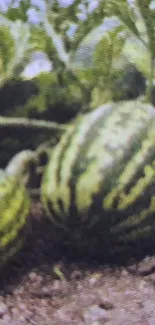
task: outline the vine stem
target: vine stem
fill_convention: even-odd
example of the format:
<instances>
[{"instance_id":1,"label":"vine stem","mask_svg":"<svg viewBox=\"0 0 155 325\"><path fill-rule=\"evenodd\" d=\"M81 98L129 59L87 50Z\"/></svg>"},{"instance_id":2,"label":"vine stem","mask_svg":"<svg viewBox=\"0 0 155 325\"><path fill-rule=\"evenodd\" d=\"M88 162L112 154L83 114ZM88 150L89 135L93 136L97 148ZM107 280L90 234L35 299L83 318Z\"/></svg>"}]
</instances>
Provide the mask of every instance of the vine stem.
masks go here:
<instances>
[{"instance_id":1,"label":"vine stem","mask_svg":"<svg viewBox=\"0 0 155 325\"><path fill-rule=\"evenodd\" d=\"M24 118L20 118L8 117L0 116L0 128L5 128L3 127L12 128L17 128L34 129L50 131L66 131L68 127L66 124L62 124L62 125L55 122L53 122L42 120L32 119Z\"/></svg>"},{"instance_id":2,"label":"vine stem","mask_svg":"<svg viewBox=\"0 0 155 325\"><path fill-rule=\"evenodd\" d=\"M151 95L153 87L153 82L155 70L155 62L154 64L155 56L155 33L153 21L153 17L152 17L150 8L149 7L149 1L141 0L137 0L136 2L138 7L145 26L147 36L148 40L147 48L149 52L150 56L150 70L148 79L148 83L146 91L146 102L151 102Z\"/></svg>"}]
</instances>

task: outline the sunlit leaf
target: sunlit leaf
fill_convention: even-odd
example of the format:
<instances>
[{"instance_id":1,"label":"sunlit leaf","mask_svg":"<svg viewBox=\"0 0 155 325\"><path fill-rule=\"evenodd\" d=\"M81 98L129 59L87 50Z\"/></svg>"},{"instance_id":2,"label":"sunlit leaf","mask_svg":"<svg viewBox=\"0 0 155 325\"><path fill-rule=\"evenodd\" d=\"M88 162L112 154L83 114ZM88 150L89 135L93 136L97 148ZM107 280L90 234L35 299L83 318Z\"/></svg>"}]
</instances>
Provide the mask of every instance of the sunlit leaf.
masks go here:
<instances>
[{"instance_id":1,"label":"sunlit leaf","mask_svg":"<svg viewBox=\"0 0 155 325\"><path fill-rule=\"evenodd\" d=\"M115 29L115 30L107 32L104 36L100 42L96 47L93 57L93 65L95 66L95 70L97 71L99 75L103 75L106 79L112 78L110 77L115 73L115 69L118 70L119 68L119 62L121 53L122 53L125 40L125 36L122 31L121 27L119 27Z\"/></svg>"},{"instance_id":2,"label":"sunlit leaf","mask_svg":"<svg viewBox=\"0 0 155 325\"><path fill-rule=\"evenodd\" d=\"M0 83L1 85L10 79L19 77L29 59L29 54L32 50L33 46L30 42L30 29L29 25L18 20L13 22L10 21L1 16L0 17L0 57L1 65L0 63L1 68Z\"/></svg>"},{"instance_id":3,"label":"sunlit leaf","mask_svg":"<svg viewBox=\"0 0 155 325\"><path fill-rule=\"evenodd\" d=\"M95 48L97 45L101 40L108 30L112 30L121 24L117 18L106 18L101 25L93 29L83 40L77 50L75 54L71 56L70 66L74 69L84 69L92 66L93 55L94 53Z\"/></svg>"},{"instance_id":4,"label":"sunlit leaf","mask_svg":"<svg viewBox=\"0 0 155 325\"><path fill-rule=\"evenodd\" d=\"M131 38L127 39L123 50L123 55L126 57L127 61L134 65L137 69L138 70L147 77L149 77L150 71L150 57L148 49L146 48L142 42L138 40L133 37L134 38Z\"/></svg>"},{"instance_id":5,"label":"sunlit leaf","mask_svg":"<svg viewBox=\"0 0 155 325\"><path fill-rule=\"evenodd\" d=\"M107 15L111 16L112 15L116 16L130 31L131 32L138 37L139 37L139 32L137 28L136 23L138 16L139 15L137 6L133 5L134 6L129 5L128 1L126 0L121 0L117 1L113 0L110 0L106 2L106 11Z\"/></svg>"},{"instance_id":6,"label":"sunlit leaf","mask_svg":"<svg viewBox=\"0 0 155 325\"><path fill-rule=\"evenodd\" d=\"M6 26L0 26L0 85L2 84L6 77L10 62L13 60L15 50L15 46L14 41L11 35L9 28Z\"/></svg>"}]
</instances>

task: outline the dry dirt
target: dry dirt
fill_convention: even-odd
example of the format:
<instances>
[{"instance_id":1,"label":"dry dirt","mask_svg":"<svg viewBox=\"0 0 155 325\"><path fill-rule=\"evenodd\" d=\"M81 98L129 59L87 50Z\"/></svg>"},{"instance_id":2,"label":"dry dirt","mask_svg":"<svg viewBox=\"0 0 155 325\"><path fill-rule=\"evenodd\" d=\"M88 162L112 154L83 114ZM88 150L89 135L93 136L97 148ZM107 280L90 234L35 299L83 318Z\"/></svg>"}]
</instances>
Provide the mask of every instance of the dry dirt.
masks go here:
<instances>
[{"instance_id":1,"label":"dry dirt","mask_svg":"<svg viewBox=\"0 0 155 325\"><path fill-rule=\"evenodd\" d=\"M133 259L124 265L120 263L117 266L112 263L102 263L86 257L79 256L69 253L69 249L65 246L61 237L61 232L53 227L49 221L45 219L39 205L36 204L32 211L32 217L37 219L32 226L32 230L25 246L19 256L3 270L1 277L0 298L0 325L98 325L102 324L111 325L155 325L155 256L148 256L138 261Z\"/></svg>"}]
</instances>

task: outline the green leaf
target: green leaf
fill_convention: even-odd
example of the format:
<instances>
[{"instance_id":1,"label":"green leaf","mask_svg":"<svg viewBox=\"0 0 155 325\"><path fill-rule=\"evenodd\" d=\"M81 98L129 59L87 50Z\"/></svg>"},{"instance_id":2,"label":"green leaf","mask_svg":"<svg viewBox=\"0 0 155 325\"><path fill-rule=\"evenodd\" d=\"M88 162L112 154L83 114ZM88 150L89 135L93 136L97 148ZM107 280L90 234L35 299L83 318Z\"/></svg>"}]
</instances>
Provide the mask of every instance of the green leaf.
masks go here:
<instances>
[{"instance_id":1,"label":"green leaf","mask_svg":"<svg viewBox=\"0 0 155 325\"><path fill-rule=\"evenodd\" d=\"M127 39L123 50L123 54L127 61L134 65L137 69L139 71L147 78L149 77L151 71L150 70L150 56L149 51L144 45L142 42L133 37L131 37Z\"/></svg>"},{"instance_id":2,"label":"green leaf","mask_svg":"<svg viewBox=\"0 0 155 325\"><path fill-rule=\"evenodd\" d=\"M12 37L9 28L6 26L0 26L0 73L2 80L3 78L3 76L8 66L11 59L13 58L14 54L15 47L13 38Z\"/></svg>"},{"instance_id":3,"label":"green leaf","mask_svg":"<svg viewBox=\"0 0 155 325\"><path fill-rule=\"evenodd\" d=\"M15 21L19 19L23 21L23 22L27 22L28 18L27 20L27 12L28 10L31 6L31 2L30 0L24 1L26 0L20 0L20 2L19 2L17 7L12 7L10 4L9 7L5 14L5 17L12 21Z\"/></svg>"},{"instance_id":4,"label":"green leaf","mask_svg":"<svg viewBox=\"0 0 155 325\"><path fill-rule=\"evenodd\" d=\"M70 66L73 70L77 70L86 69L90 67L92 67L93 61L93 57L94 51L97 45L103 38L107 31L115 29L116 27L120 25L118 19L113 18L109 18L104 20L102 24L97 27L92 29L92 30L83 40L80 44L75 53L76 54L72 54L70 62Z\"/></svg>"},{"instance_id":5,"label":"green leaf","mask_svg":"<svg viewBox=\"0 0 155 325\"><path fill-rule=\"evenodd\" d=\"M117 17L129 30L131 32L138 37L141 35L139 35L139 31L137 28L136 23L138 16L138 9L134 4L133 6L129 5L128 1L124 0L114 1L116 0L108 0L106 4L106 11L107 15L111 16L113 15Z\"/></svg>"},{"instance_id":6,"label":"green leaf","mask_svg":"<svg viewBox=\"0 0 155 325\"><path fill-rule=\"evenodd\" d=\"M106 33L100 42L97 46L94 52L93 59L93 64L98 76L100 76L104 81L104 83L109 81L110 83L112 80L114 74L115 76L115 70L118 71L119 69L119 62L121 54L122 53L125 40L124 37L125 36L122 32L122 27L118 27L114 30ZM122 66L120 66L120 69L122 69ZM108 83L107 86L108 88Z\"/></svg>"},{"instance_id":7,"label":"green leaf","mask_svg":"<svg viewBox=\"0 0 155 325\"><path fill-rule=\"evenodd\" d=\"M30 29L29 25L18 20L14 22L8 20L1 16L0 17L0 73L1 71L0 78L0 84L1 86L9 80L19 78L21 73L29 59L29 55L32 51L33 47L30 41Z\"/></svg>"}]
</instances>

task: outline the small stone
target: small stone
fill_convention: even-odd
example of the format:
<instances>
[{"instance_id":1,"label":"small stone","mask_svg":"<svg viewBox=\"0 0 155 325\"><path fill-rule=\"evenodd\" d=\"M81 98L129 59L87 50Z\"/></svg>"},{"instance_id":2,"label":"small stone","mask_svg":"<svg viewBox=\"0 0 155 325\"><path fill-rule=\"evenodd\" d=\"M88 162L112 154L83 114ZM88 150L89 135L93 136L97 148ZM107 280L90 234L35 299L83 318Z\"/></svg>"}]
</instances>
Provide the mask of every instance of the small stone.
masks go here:
<instances>
[{"instance_id":1,"label":"small stone","mask_svg":"<svg viewBox=\"0 0 155 325\"><path fill-rule=\"evenodd\" d=\"M146 290L148 285L147 281L143 280L141 280L139 286L139 290L143 291L144 292L145 288Z\"/></svg>"},{"instance_id":2,"label":"small stone","mask_svg":"<svg viewBox=\"0 0 155 325\"><path fill-rule=\"evenodd\" d=\"M154 263L151 265L152 264L148 265L140 266L137 271L138 276L139 275L146 276L154 272L155 270L155 263Z\"/></svg>"},{"instance_id":3,"label":"small stone","mask_svg":"<svg viewBox=\"0 0 155 325\"><path fill-rule=\"evenodd\" d=\"M98 321L102 321L102 324L108 321L109 321L109 317L106 311L101 308L97 306L93 306L91 307L84 313L83 318L86 324L93 324L93 323Z\"/></svg>"},{"instance_id":4,"label":"small stone","mask_svg":"<svg viewBox=\"0 0 155 325\"><path fill-rule=\"evenodd\" d=\"M129 273L127 269L123 269L121 273L122 276L127 277Z\"/></svg>"},{"instance_id":5,"label":"small stone","mask_svg":"<svg viewBox=\"0 0 155 325\"><path fill-rule=\"evenodd\" d=\"M18 308L22 311L26 310L26 308L25 304L21 303L19 303L18 306Z\"/></svg>"},{"instance_id":6,"label":"small stone","mask_svg":"<svg viewBox=\"0 0 155 325\"><path fill-rule=\"evenodd\" d=\"M22 286L20 286L20 287L14 290L14 295L16 296L20 296L24 291L24 287Z\"/></svg>"},{"instance_id":7,"label":"small stone","mask_svg":"<svg viewBox=\"0 0 155 325\"><path fill-rule=\"evenodd\" d=\"M35 272L31 272L29 275L29 279L33 282L35 282L37 279L37 274Z\"/></svg>"},{"instance_id":8,"label":"small stone","mask_svg":"<svg viewBox=\"0 0 155 325\"><path fill-rule=\"evenodd\" d=\"M58 280L54 280L53 283L52 289L55 291L60 291L61 289L61 282Z\"/></svg>"},{"instance_id":9,"label":"small stone","mask_svg":"<svg viewBox=\"0 0 155 325\"><path fill-rule=\"evenodd\" d=\"M10 324L11 323L11 319L10 315L6 314L5 314L3 318L4 325L5 324Z\"/></svg>"},{"instance_id":10,"label":"small stone","mask_svg":"<svg viewBox=\"0 0 155 325\"><path fill-rule=\"evenodd\" d=\"M93 286L94 285L96 285L100 282L102 275L101 273L95 273L92 275L91 276L89 279L89 284Z\"/></svg>"},{"instance_id":11,"label":"small stone","mask_svg":"<svg viewBox=\"0 0 155 325\"><path fill-rule=\"evenodd\" d=\"M135 265L129 265L127 268L128 272L133 274L136 273L137 269L137 265L133 264Z\"/></svg>"},{"instance_id":12,"label":"small stone","mask_svg":"<svg viewBox=\"0 0 155 325\"><path fill-rule=\"evenodd\" d=\"M73 280L77 280L81 279L82 275L81 271L77 270L73 271L73 272L71 276L72 281Z\"/></svg>"},{"instance_id":13,"label":"small stone","mask_svg":"<svg viewBox=\"0 0 155 325\"><path fill-rule=\"evenodd\" d=\"M99 307L103 309L108 310L114 309L114 305L110 300L103 298L99 305Z\"/></svg>"},{"instance_id":14,"label":"small stone","mask_svg":"<svg viewBox=\"0 0 155 325\"><path fill-rule=\"evenodd\" d=\"M63 309L59 309L56 313L57 318L58 316L59 321L63 321L64 325L69 324L71 321L71 315L62 308Z\"/></svg>"},{"instance_id":15,"label":"small stone","mask_svg":"<svg viewBox=\"0 0 155 325\"><path fill-rule=\"evenodd\" d=\"M2 316L7 313L8 309L6 305L7 304L1 303L0 304L0 317L4 317Z\"/></svg>"},{"instance_id":16,"label":"small stone","mask_svg":"<svg viewBox=\"0 0 155 325\"><path fill-rule=\"evenodd\" d=\"M152 274L145 277L145 279L146 281L151 282L154 286L155 284L155 274Z\"/></svg>"}]
</instances>

